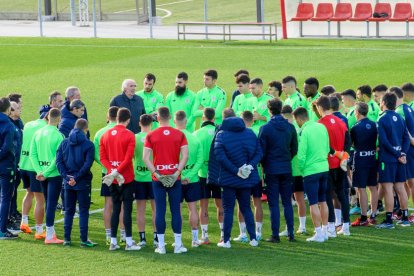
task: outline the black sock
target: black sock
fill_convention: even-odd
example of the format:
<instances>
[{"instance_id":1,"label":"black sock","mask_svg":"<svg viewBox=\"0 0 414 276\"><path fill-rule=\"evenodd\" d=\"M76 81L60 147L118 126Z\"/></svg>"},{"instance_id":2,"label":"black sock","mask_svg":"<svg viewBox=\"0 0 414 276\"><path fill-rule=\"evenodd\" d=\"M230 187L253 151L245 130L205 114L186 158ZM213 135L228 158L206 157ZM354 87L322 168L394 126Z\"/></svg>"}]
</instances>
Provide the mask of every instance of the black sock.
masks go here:
<instances>
[{"instance_id":1,"label":"black sock","mask_svg":"<svg viewBox=\"0 0 414 276\"><path fill-rule=\"evenodd\" d=\"M361 221L363 222L367 221L367 216L365 215L361 215Z\"/></svg>"},{"instance_id":2,"label":"black sock","mask_svg":"<svg viewBox=\"0 0 414 276\"><path fill-rule=\"evenodd\" d=\"M400 209L398 209L397 214L397 216L402 216L403 214L402 210Z\"/></svg>"},{"instance_id":3,"label":"black sock","mask_svg":"<svg viewBox=\"0 0 414 276\"><path fill-rule=\"evenodd\" d=\"M360 207L360 202L358 198L357 201L357 207Z\"/></svg>"},{"instance_id":4,"label":"black sock","mask_svg":"<svg viewBox=\"0 0 414 276\"><path fill-rule=\"evenodd\" d=\"M383 203L382 200L378 200L378 208L382 208L383 207Z\"/></svg>"},{"instance_id":5,"label":"black sock","mask_svg":"<svg viewBox=\"0 0 414 276\"><path fill-rule=\"evenodd\" d=\"M392 212L386 212L386 220L385 218L386 223L392 223Z\"/></svg>"},{"instance_id":6,"label":"black sock","mask_svg":"<svg viewBox=\"0 0 414 276\"><path fill-rule=\"evenodd\" d=\"M141 241L146 241L146 237L145 232L139 232L140 240Z\"/></svg>"},{"instance_id":7,"label":"black sock","mask_svg":"<svg viewBox=\"0 0 414 276\"><path fill-rule=\"evenodd\" d=\"M154 241L158 242L158 239L157 232L152 233L154 234Z\"/></svg>"},{"instance_id":8,"label":"black sock","mask_svg":"<svg viewBox=\"0 0 414 276\"><path fill-rule=\"evenodd\" d=\"M376 217L376 213L374 212L372 212L370 216L371 219L375 219Z\"/></svg>"},{"instance_id":9,"label":"black sock","mask_svg":"<svg viewBox=\"0 0 414 276\"><path fill-rule=\"evenodd\" d=\"M408 219L408 209L404 209L406 210L402 210L402 219L403 221L407 221Z\"/></svg>"}]
</instances>

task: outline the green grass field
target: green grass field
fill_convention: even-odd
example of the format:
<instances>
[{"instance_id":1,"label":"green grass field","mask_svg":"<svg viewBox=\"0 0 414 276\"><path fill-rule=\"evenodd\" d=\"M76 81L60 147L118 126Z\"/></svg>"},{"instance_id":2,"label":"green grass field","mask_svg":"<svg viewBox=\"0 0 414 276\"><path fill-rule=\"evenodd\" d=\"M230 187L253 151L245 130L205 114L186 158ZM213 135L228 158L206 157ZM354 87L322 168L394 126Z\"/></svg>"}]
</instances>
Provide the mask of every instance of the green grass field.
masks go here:
<instances>
[{"instance_id":1,"label":"green grass field","mask_svg":"<svg viewBox=\"0 0 414 276\"><path fill-rule=\"evenodd\" d=\"M224 1L216 0L208 0L208 9L209 21L227 21L234 22L243 21L256 22L256 2L246 0L242 1L234 0L228 0ZM169 25L174 24L179 21L204 21L204 0L156 0L157 10L157 16L165 17L170 12L172 15L163 19L163 25ZM134 0L101 0L101 9L102 13L111 13L118 12L135 14L136 5ZM37 1L29 0L18 0L14 1L4 1L0 3L0 12L32 12L37 13L38 6ZM265 1L265 20L268 22L280 22L280 14L279 1ZM57 11L60 13L70 13L70 0L57 0ZM89 0L89 9L92 14L93 1ZM54 0L52 0L52 9L55 9ZM100 0L96 0L98 11ZM139 7L142 8L142 3Z\"/></svg>"},{"instance_id":2,"label":"green grass field","mask_svg":"<svg viewBox=\"0 0 414 276\"><path fill-rule=\"evenodd\" d=\"M289 74L296 76L301 87L305 77L316 76L322 85L333 84L339 91L367 83L373 85L381 83L396 85L412 80L412 65L414 61L414 45L410 41L314 40L286 40L271 45L265 42L238 42L194 41L181 42L164 40L74 39L0 38L0 94L5 95L14 91L22 93L24 104L22 117L25 122L36 119L38 107L47 103L48 94L53 90L64 92L67 86L75 85L81 88L82 98L87 105L92 135L105 124L105 115L110 99L120 92L122 80L126 78L134 78L140 86L144 73L153 72L157 77L156 88L165 94L173 89L176 74L184 70L190 75L189 88L196 91L202 87L203 72L209 68L216 68L219 73L219 85L230 93L234 88L233 73L242 67L248 69L253 77L261 77L266 83L272 80L280 79ZM283 240L281 244L273 245L261 243L258 249L233 243L231 250L219 249L214 244L191 250L185 255L171 255L172 248L168 247L168 254L164 256L155 255L152 248L148 247L139 252L109 252L104 243L105 237L101 212L90 216L90 238L100 244L96 249L79 249L78 242L77 220L72 238L75 244L70 249L59 246L47 246L34 240L33 236L23 235L16 241L0 241L0 261L3 275L33 275L62 273L71 275L148 274L162 273L170 275L256 275L299 275L360 275L370 273L375 274L410 275L414 267L412 260L414 251L412 227L381 231L371 228L351 229L352 237L340 237L323 244L308 244L303 237L297 237L297 243L289 243ZM104 207L99 194L99 168L94 165L93 200L92 211ZM210 238L214 242L218 242L219 234L214 208L211 208ZM185 246L190 246L191 234L187 219L187 212L184 208L183 236ZM265 214L264 237L270 234L268 207L264 205ZM170 245L173 240L170 225L167 220L167 241ZM62 222L56 225L58 236L63 237ZM238 236L237 220L234 221L233 236ZM308 218L308 233L312 232L311 222ZM132 230L137 240L136 225ZM19 192L19 202L24 192ZM63 218L57 214L56 220Z\"/></svg>"}]
</instances>

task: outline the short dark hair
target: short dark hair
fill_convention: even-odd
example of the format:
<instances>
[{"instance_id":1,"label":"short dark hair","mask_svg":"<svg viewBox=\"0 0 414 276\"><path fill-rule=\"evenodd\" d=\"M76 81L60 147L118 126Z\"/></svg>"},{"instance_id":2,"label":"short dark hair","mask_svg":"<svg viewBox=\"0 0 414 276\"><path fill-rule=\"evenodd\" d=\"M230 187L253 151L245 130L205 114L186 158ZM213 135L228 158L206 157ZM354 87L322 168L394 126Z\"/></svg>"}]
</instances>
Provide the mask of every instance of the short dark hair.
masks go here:
<instances>
[{"instance_id":1,"label":"short dark hair","mask_svg":"<svg viewBox=\"0 0 414 276\"><path fill-rule=\"evenodd\" d=\"M3 97L1 98L0 99L0 112L4 113L5 112L9 109L11 105L10 101L8 97Z\"/></svg>"},{"instance_id":2,"label":"short dark hair","mask_svg":"<svg viewBox=\"0 0 414 276\"><path fill-rule=\"evenodd\" d=\"M397 96L393 93L387 92L387 94L386 92L382 98L382 102L383 101L385 106L386 106L388 110L395 110L396 106Z\"/></svg>"},{"instance_id":3,"label":"short dark hair","mask_svg":"<svg viewBox=\"0 0 414 276\"><path fill-rule=\"evenodd\" d=\"M307 109L306 109L302 107L300 107L296 108L293 112L293 115L295 119L300 119L304 121L308 120L309 118L308 112Z\"/></svg>"},{"instance_id":4,"label":"short dark hair","mask_svg":"<svg viewBox=\"0 0 414 276\"><path fill-rule=\"evenodd\" d=\"M209 121L212 121L213 120L215 116L215 112L214 108L208 108L208 107L204 109L203 114L205 118Z\"/></svg>"},{"instance_id":5,"label":"short dark hair","mask_svg":"<svg viewBox=\"0 0 414 276\"><path fill-rule=\"evenodd\" d=\"M358 102L356 105L355 110L359 112L358 113L364 116L366 116L368 113L368 105L366 103L362 102Z\"/></svg>"},{"instance_id":6,"label":"short dark hair","mask_svg":"<svg viewBox=\"0 0 414 276\"><path fill-rule=\"evenodd\" d=\"M284 84L290 82L294 82L295 84L296 85L297 85L297 81L296 81L295 77L291 76L285 76L287 77L283 78L282 83Z\"/></svg>"},{"instance_id":7,"label":"short dark hair","mask_svg":"<svg viewBox=\"0 0 414 276\"><path fill-rule=\"evenodd\" d=\"M233 109L229 107L227 108L226 108L222 111L222 115L223 119L229 118L231 117L235 117L236 115Z\"/></svg>"},{"instance_id":8,"label":"short dark hair","mask_svg":"<svg viewBox=\"0 0 414 276\"><path fill-rule=\"evenodd\" d=\"M234 75L234 77L238 77L240 75L244 74L248 76L249 76L249 72L248 71L244 69L241 69L237 71Z\"/></svg>"},{"instance_id":9,"label":"short dark hair","mask_svg":"<svg viewBox=\"0 0 414 276\"><path fill-rule=\"evenodd\" d=\"M218 75L217 71L213 69L210 69L204 72L205 77L206 76L208 76L215 80L218 79Z\"/></svg>"},{"instance_id":10,"label":"short dark hair","mask_svg":"<svg viewBox=\"0 0 414 276\"><path fill-rule=\"evenodd\" d=\"M289 105L285 105L282 107L281 114L292 114L293 112L293 110L291 106Z\"/></svg>"},{"instance_id":11,"label":"short dark hair","mask_svg":"<svg viewBox=\"0 0 414 276\"><path fill-rule=\"evenodd\" d=\"M22 98L22 95L17 93L11 93L7 95L7 96L11 102L14 102L19 103L21 98Z\"/></svg>"},{"instance_id":12,"label":"short dark hair","mask_svg":"<svg viewBox=\"0 0 414 276\"><path fill-rule=\"evenodd\" d=\"M145 79L149 80L153 80L155 84L156 80L156 76L155 75L151 73L147 73L144 78Z\"/></svg>"},{"instance_id":13,"label":"short dark hair","mask_svg":"<svg viewBox=\"0 0 414 276\"><path fill-rule=\"evenodd\" d=\"M85 119L81 118L77 120L75 124L74 128L82 130L84 130L88 129L88 121Z\"/></svg>"},{"instance_id":14,"label":"short dark hair","mask_svg":"<svg viewBox=\"0 0 414 276\"><path fill-rule=\"evenodd\" d=\"M389 92L394 93L397 97L398 99L402 99L404 96L402 89L399 88L399 87L393 86L395 87L390 87L388 91Z\"/></svg>"},{"instance_id":15,"label":"short dark hair","mask_svg":"<svg viewBox=\"0 0 414 276\"><path fill-rule=\"evenodd\" d=\"M130 118L131 117L131 113L130 113L129 109L125 108L119 108L119 109L117 113L117 122L119 123L123 123L127 122Z\"/></svg>"},{"instance_id":16,"label":"short dark hair","mask_svg":"<svg viewBox=\"0 0 414 276\"><path fill-rule=\"evenodd\" d=\"M53 108L51 109L50 109L48 113L49 121L54 121L58 118L61 117L61 111L57 108Z\"/></svg>"},{"instance_id":17,"label":"short dark hair","mask_svg":"<svg viewBox=\"0 0 414 276\"><path fill-rule=\"evenodd\" d=\"M411 83L406 83L402 85L401 88L404 92L409 92L414 93L414 85Z\"/></svg>"},{"instance_id":18,"label":"short dark hair","mask_svg":"<svg viewBox=\"0 0 414 276\"><path fill-rule=\"evenodd\" d=\"M333 96L337 98L340 103L342 100L341 93L337 92L334 93L329 96Z\"/></svg>"},{"instance_id":19,"label":"short dark hair","mask_svg":"<svg viewBox=\"0 0 414 276\"><path fill-rule=\"evenodd\" d=\"M244 121L249 122L253 122L253 113L250 111L244 111L241 113L241 117Z\"/></svg>"},{"instance_id":20,"label":"short dark hair","mask_svg":"<svg viewBox=\"0 0 414 276\"><path fill-rule=\"evenodd\" d=\"M180 110L176 112L174 118L176 121L180 121L181 122L185 120L187 116L186 115L185 111L181 110Z\"/></svg>"},{"instance_id":21,"label":"short dark hair","mask_svg":"<svg viewBox=\"0 0 414 276\"><path fill-rule=\"evenodd\" d=\"M359 89L362 95L366 95L369 98L371 98L372 92L372 90L370 86L368 85L362 85L357 88L358 91Z\"/></svg>"},{"instance_id":22,"label":"short dark hair","mask_svg":"<svg viewBox=\"0 0 414 276\"><path fill-rule=\"evenodd\" d=\"M282 86L281 82L277 81L272 81L268 83L269 88L270 87L273 87L277 89L279 93L278 94L279 98L281 96L282 92Z\"/></svg>"},{"instance_id":23,"label":"short dark hair","mask_svg":"<svg viewBox=\"0 0 414 276\"><path fill-rule=\"evenodd\" d=\"M169 120L170 116L170 110L166 107L159 107L157 113L158 111L158 115L159 119L164 121Z\"/></svg>"},{"instance_id":24,"label":"short dark hair","mask_svg":"<svg viewBox=\"0 0 414 276\"><path fill-rule=\"evenodd\" d=\"M177 79L178 78L182 79L186 81L188 80L188 74L185 72L181 72L177 75Z\"/></svg>"},{"instance_id":25,"label":"short dark hair","mask_svg":"<svg viewBox=\"0 0 414 276\"><path fill-rule=\"evenodd\" d=\"M238 76L237 75L236 82L235 80L236 84L240 83L247 84L250 82L250 79L248 75L242 74Z\"/></svg>"},{"instance_id":26,"label":"short dark hair","mask_svg":"<svg viewBox=\"0 0 414 276\"><path fill-rule=\"evenodd\" d=\"M309 78L305 80L305 84L312 85L316 86L316 89L319 89L319 82L316 78L312 77Z\"/></svg>"},{"instance_id":27,"label":"short dark hair","mask_svg":"<svg viewBox=\"0 0 414 276\"><path fill-rule=\"evenodd\" d=\"M322 87L320 91L323 95L329 96L331 94L335 93L336 91L334 87L335 86L330 85L326 85Z\"/></svg>"},{"instance_id":28,"label":"short dark hair","mask_svg":"<svg viewBox=\"0 0 414 276\"><path fill-rule=\"evenodd\" d=\"M346 89L348 90L343 90L345 91L341 92L341 96L349 96L354 98L355 100L356 98L356 92L352 89Z\"/></svg>"},{"instance_id":29,"label":"short dark hair","mask_svg":"<svg viewBox=\"0 0 414 276\"><path fill-rule=\"evenodd\" d=\"M389 89L388 88L385 84L381 84L376 86L372 89L372 92L385 92Z\"/></svg>"},{"instance_id":30,"label":"short dark hair","mask_svg":"<svg viewBox=\"0 0 414 276\"><path fill-rule=\"evenodd\" d=\"M118 113L119 107L117 106L113 106L109 108L108 111L108 116L111 121L115 121L117 116L117 111Z\"/></svg>"},{"instance_id":31,"label":"short dark hair","mask_svg":"<svg viewBox=\"0 0 414 276\"><path fill-rule=\"evenodd\" d=\"M263 85L263 83L262 79L258 78L255 78L251 80L250 83L250 84Z\"/></svg>"},{"instance_id":32,"label":"short dark hair","mask_svg":"<svg viewBox=\"0 0 414 276\"><path fill-rule=\"evenodd\" d=\"M325 111L329 110L330 108L330 100L328 96L322 95L316 100L316 105L320 107Z\"/></svg>"},{"instance_id":33,"label":"short dark hair","mask_svg":"<svg viewBox=\"0 0 414 276\"><path fill-rule=\"evenodd\" d=\"M153 121L153 117L151 115L147 114L142 114L139 121L142 126L146 127L151 125Z\"/></svg>"},{"instance_id":34,"label":"short dark hair","mask_svg":"<svg viewBox=\"0 0 414 276\"><path fill-rule=\"evenodd\" d=\"M49 103L52 103L52 101L56 100L57 96L62 95L59 91L53 91L49 96Z\"/></svg>"},{"instance_id":35,"label":"short dark hair","mask_svg":"<svg viewBox=\"0 0 414 276\"><path fill-rule=\"evenodd\" d=\"M283 104L281 100L276 98L271 98L267 103L267 107L273 116L274 115L280 115L281 113L282 108Z\"/></svg>"},{"instance_id":36,"label":"short dark hair","mask_svg":"<svg viewBox=\"0 0 414 276\"><path fill-rule=\"evenodd\" d=\"M77 99L73 100L72 100L70 104L70 109L71 111L76 108L77 109L79 109L85 106L85 105L81 100Z\"/></svg>"},{"instance_id":37,"label":"short dark hair","mask_svg":"<svg viewBox=\"0 0 414 276\"><path fill-rule=\"evenodd\" d=\"M339 109L339 101L337 97L332 95L331 95L328 97L330 102L330 108L334 111L338 111Z\"/></svg>"}]
</instances>

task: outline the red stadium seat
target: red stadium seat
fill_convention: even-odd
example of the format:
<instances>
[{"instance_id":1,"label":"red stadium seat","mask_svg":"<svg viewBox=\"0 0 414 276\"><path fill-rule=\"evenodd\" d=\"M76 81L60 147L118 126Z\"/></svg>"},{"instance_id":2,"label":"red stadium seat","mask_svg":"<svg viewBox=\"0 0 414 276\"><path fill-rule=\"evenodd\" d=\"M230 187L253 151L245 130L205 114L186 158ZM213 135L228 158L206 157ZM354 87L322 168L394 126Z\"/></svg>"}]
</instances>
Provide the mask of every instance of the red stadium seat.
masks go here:
<instances>
[{"instance_id":1,"label":"red stadium seat","mask_svg":"<svg viewBox=\"0 0 414 276\"><path fill-rule=\"evenodd\" d=\"M352 16L352 5L349 3L338 3L336 6L335 11L335 15L329 20L338 22L342 21L345 21L351 18Z\"/></svg>"},{"instance_id":2,"label":"red stadium seat","mask_svg":"<svg viewBox=\"0 0 414 276\"><path fill-rule=\"evenodd\" d=\"M368 20L372 22L382 22L388 20L391 16L391 7L390 3L377 3L375 6L374 11L374 15L375 13L380 14L384 14L384 16L382 17L370 17Z\"/></svg>"},{"instance_id":3,"label":"red stadium seat","mask_svg":"<svg viewBox=\"0 0 414 276\"><path fill-rule=\"evenodd\" d=\"M408 39L409 35L409 21L414 21L414 18L412 12L412 8L410 3L396 3L394 11L393 17L389 19L390 21L395 22L406 22L406 36Z\"/></svg>"},{"instance_id":4,"label":"red stadium seat","mask_svg":"<svg viewBox=\"0 0 414 276\"><path fill-rule=\"evenodd\" d=\"M291 19L293 21L306 21L311 19L314 15L314 11L313 4L309 3L300 3L298 6L296 16Z\"/></svg>"},{"instance_id":5,"label":"red stadium seat","mask_svg":"<svg viewBox=\"0 0 414 276\"><path fill-rule=\"evenodd\" d=\"M328 34L330 37L330 19L334 16L334 12L333 5L330 3L319 3L317 7L317 9L315 17L311 18L311 21L324 21L328 22Z\"/></svg>"},{"instance_id":6,"label":"red stadium seat","mask_svg":"<svg viewBox=\"0 0 414 276\"><path fill-rule=\"evenodd\" d=\"M372 14L372 7L370 3L357 3L355 10L354 16L349 19L351 21L362 22L366 22L367 26L367 38L369 35L369 24L368 19L371 18Z\"/></svg>"}]
</instances>

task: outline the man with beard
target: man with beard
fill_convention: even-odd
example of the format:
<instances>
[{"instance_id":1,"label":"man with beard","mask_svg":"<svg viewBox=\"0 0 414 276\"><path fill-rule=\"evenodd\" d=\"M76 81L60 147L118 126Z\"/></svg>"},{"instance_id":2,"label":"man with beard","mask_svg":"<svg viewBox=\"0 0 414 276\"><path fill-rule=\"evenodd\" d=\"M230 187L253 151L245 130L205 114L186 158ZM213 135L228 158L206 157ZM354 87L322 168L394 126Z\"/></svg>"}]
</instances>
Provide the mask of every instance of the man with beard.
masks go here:
<instances>
[{"instance_id":1,"label":"man with beard","mask_svg":"<svg viewBox=\"0 0 414 276\"><path fill-rule=\"evenodd\" d=\"M313 102L320 97L320 93L318 92L319 86L319 82L316 78L312 77L311 77L307 79L306 78L304 85L304 92L308 102L309 110L309 119L316 122L319 119L316 114L312 107Z\"/></svg>"},{"instance_id":2,"label":"man with beard","mask_svg":"<svg viewBox=\"0 0 414 276\"><path fill-rule=\"evenodd\" d=\"M192 115L192 110L195 99L195 95L193 91L189 90L187 86L188 78L188 74L184 72L180 72L176 77L175 86L175 90L170 92L166 97L165 106L170 110L171 114L175 114L177 111L182 110L187 114L187 120L186 129L191 132L194 132L195 128L195 121ZM173 127L175 127L174 121L175 120L171 119L169 124Z\"/></svg>"},{"instance_id":3,"label":"man with beard","mask_svg":"<svg viewBox=\"0 0 414 276\"><path fill-rule=\"evenodd\" d=\"M39 111L40 117L40 119L43 119L48 113L51 108L55 108L62 109L60 108L64 105L64 101L61 93L57 91L53 91L49 96L49 104L41 106Z\"/></svg>"},{"instance_id":4,"label":"man with beard","mask_svg":"<svg viewBox=\"0 0 414 276\"><path fill-rule=\"evenodd\" d=\"M155 81L156 83L156 78L154 74L150 73L149 73L145 75L143 83L144 87L144 89L135 93L143 99L144 103L145 111L149 114L155 116L158 109L160 107L164 105L164 99L163 94L154 89ZM154 129L158 127L158 122L154 122L153 124L153 128L151 129Z\"/></svg>"}]
</instances>

